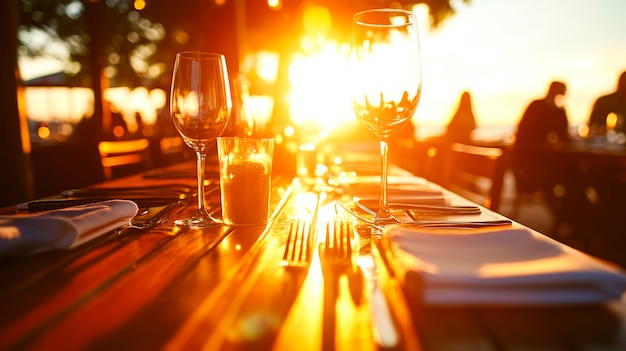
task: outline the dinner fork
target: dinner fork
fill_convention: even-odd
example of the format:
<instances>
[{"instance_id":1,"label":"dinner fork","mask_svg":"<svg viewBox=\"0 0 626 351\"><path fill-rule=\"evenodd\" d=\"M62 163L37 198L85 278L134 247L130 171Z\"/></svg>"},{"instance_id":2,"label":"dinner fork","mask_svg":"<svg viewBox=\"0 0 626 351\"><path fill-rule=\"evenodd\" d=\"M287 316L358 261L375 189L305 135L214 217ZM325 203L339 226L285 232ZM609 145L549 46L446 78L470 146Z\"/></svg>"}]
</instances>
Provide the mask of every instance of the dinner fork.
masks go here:
<instances>
[{"instance_id":1,"label":"dinner fork","mask_svg":"<svg viewBox=\"0 0 626 351\"><path fill-rule=\"evenodd\" d=\"M345 221L334 221L326 223L325 240L321 252L322 263L330 267L341 269L352 267L352 223Z\"/></svg>"},{"instance_id":2,"label":"dinner fork","mask_svg":"<svg viewBox=\"0 0 626 351\"><path fill-rule=\"evenodd\" d=\"M377 268L375 260L371 251L364 254L359 254L357 264L365 280L365 291L370 306L372 335L376 343L386 348L393 347L398 344L399 339L387 301L379 285L377 277ZM349 221L338 220L327 224L325 242L321 251L322 262L326 267L342 272L347 269L351 269L353 265L353 242L354 236L353 224Z\"/></svg>"},{"instance_id":3,"label":"dinner fork","mask_svg":"<svg viewBox=\"0 0 626 351\"><path fill-rule=\"evenodd\" d=\"M307 268L310 264L312 257L312 252L314 248L315 236L314 228L312 227L310 222L298 219L298 220L291 220L288 238L283 257L280 263L281 266L292 268Z\"/></svg>"}]
</instances>

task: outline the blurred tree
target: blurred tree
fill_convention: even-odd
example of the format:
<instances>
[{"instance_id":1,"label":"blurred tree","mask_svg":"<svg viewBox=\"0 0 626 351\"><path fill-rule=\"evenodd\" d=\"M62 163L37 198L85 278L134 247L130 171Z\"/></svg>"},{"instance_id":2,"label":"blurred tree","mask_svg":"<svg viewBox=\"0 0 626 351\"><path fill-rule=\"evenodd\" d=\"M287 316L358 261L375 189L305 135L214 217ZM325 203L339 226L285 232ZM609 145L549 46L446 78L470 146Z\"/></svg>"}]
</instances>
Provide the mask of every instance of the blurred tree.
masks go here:
<instances>
[{"instance_id":1,"label":"blurred tree","mask_svg":"<svg viewBox=\"0 0 626 351\"><path fill-rule=\"evenodd\" d=\"M186 47L204 48L217 41L225 42L236 41L233 4L237 2L246 9L245 25L253 48L270 48L274 45L292 41L302 34L301 13L305 5L317 5L327 7L332 15L333 30L336 37L348 36L352 17L355 12L368 8L398 6L406 7L421 3L428 6L432 25L437 25L455 12L450 0L406 0L400 1L378 0L327 0L285 1L277 8L269 8L267 1L255 0L200 1L194 0L160 1L113 0L20 0L19 55L31 57L44 56L56 58L65 65L63 69L68 79L65 84L70 85L89 80L92 72L90 66L95 65L104 70L105 76L111 80L111 85L127 85L132 86L152 84L166 77L160 84L169 83L169 69L175 53ZM89 53L94 48L94 39L97 35L102 38L100 51L104 55L95 63ZM88 14L90 7L98 8L91 18ZM92 26L94 19L101 23L99 27ZM231 61L237 61L238 57L231 57ZM471 0L460 0L467 3Z\"/></svg>"},{"instance_id":2,"label":"blurred tree","mask_svg":"<svg viewBox=\"0 0 626 351\"><path fill-rule=\"evenodd\" d=\"M103 74L115 85L139 85L152 78L158 77L164 70L164 63L156 48L166 35L163 24L135 9L132 0L20 0L21 5L19 34L20 42L18 52L20 56L31 57L45 56L63 62L63 70L68 79L65 84L69 85L78 84L91 78L92 66L96 66L103 70ZM100 52L101 56L95 62L91 50Z\"/></svg>"}]
</instances>

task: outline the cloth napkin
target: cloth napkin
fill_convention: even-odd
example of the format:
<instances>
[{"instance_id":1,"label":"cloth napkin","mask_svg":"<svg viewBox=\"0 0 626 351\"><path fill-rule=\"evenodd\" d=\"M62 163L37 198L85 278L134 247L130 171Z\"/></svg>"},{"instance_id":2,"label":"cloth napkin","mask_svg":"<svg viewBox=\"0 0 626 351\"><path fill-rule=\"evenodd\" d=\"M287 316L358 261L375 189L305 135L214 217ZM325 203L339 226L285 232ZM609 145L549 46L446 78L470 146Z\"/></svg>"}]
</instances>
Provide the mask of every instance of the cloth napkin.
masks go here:
<instances>
[{"instance_id":1,"label":"cloth napkin","mask_svg":"<svg viewBox=\"0 0 626 351\"><path fill-rule=\"evenodd\" d=\"M396 202L416 204L446 204L448 200L441 190L430 185L421 178L404 176L398 176L392 177L390 176L388 180L387 194L389 202ZM357 183L347 184L348 190L351 195L356 198L363 201L373 201L378 202L380 195L380 179L375 177L375 181L368 181L366 179ZM360 179L366 178L362 176Z\"/></svg>"},{"instance_id":2,"label":"cloth napkin","mask_svg":"<svg viewBox=\"0 0 626 351\"><path fill-rule=\"evenodd\" d=\"M133 201L123 200L111 200L26 215L0 216L0 258L27 255L55 249L73 248L114 229L130 223L131 218L138 212L138 207Z\"/></svg>"},{"instance_id":3,"label":"cloth napkin","mask_svg":"<svg viewBox=\"0 0 626 351\"><path fill-rule=\"evenodd\" d=\"M386 229L385 239L392 257L393 267L398 270L411 291L417 291L422 303L428 305L550 305L599 303L619 299L626 290L626 275L620 268L596 259L542 235L521 227L517 228L478 230L432 230L393 226Z\"/></svg>"}]
</instances>

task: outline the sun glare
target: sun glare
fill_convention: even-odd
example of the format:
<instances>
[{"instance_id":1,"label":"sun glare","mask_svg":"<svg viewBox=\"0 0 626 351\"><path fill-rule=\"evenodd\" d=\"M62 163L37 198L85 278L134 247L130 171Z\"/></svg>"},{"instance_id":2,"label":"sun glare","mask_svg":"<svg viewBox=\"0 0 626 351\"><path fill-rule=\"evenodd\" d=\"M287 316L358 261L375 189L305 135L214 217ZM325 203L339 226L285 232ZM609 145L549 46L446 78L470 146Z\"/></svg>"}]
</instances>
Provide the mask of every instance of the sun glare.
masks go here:
<instances>
[{"instance_id":1,"label":"sun glare","mask_svg":"<svg viewBox=\"0 0 626 351\"><path fill-rule=\"evenodd\" d=\"M294 55L289 68L289 78L291 85L291 92L289 96L290 112L293 122L298 125L312 124L322 129L330 130L343 121L355 119L350 108L345 86L345 76L347 61L347 47L333 42L328 42L323 44L319 50L307 54L301 53Z\"/></svg>"}]
</instances>

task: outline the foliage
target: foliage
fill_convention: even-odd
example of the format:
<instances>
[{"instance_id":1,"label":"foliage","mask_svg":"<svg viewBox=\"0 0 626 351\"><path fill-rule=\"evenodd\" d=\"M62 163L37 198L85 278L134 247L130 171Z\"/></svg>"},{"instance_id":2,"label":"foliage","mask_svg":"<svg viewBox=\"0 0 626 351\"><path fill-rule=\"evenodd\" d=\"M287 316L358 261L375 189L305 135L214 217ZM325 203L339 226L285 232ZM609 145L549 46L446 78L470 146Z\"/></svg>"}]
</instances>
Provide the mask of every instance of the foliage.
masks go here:
<instances>
[{"instance_id":1,"label":"foliage","mask_svg":"<svg viewBox=\"0 0 626 351\"><path fill-rule=\"evenodd\" d=\"M160 23L144 15L132 7L132 0L107 0L103 2L83 0L21 0L19 37L20 43L18 50L19 55L32 57L45 56L54 58L65 63L64 70L68 76L89 72L89 68L92 63L88 50L95 45L102 45L104 56L99 64L103 66L105 75L116 80L118 84L135 83L144 79L157 78L164 70L162 61L157 54L157 47L165 36L165 27ZM129 78L132 82L123 82ZM96 42L101 37L103 42ZM59 49L61 45L65 50Z\"/></svg>"},{"instance_id":2,"label":"foliage","mask_svg":"<svg viewBox=\"0 0 626 351\"><path fill-rule=\"evenodd\" d=\"M203 22L216 21L233 2L217 5L214 1L182 0L172 1L160 0L146 1L146 8L140 11L133 8L134 0L20 0L19 55L32 57L45 56L54 58L64 63L64 71L67 76L89 76L90 65L97 65L110 80L110 85L149 85L167 77L171 56L195 36L203 36L194 29ZM269 11L263 0L247 0L248 13L246 25L248 32L264 33L258 36L257 45L268 45L269 40L275 39L277 35L292 41L299 32L290 30L304 1L283 1L283 8L279 11ZM396 1L380 0L314 0L306 2L328 7L334 18L334 25L339 23L337 30L345 34L349 29L350 17L354 12L367 8L397 6L408 7L416 2L428 5L432 25L436 26L455 12L449 0ZM97 47L103 57L96 59L89 52ZM263 5L268 16L260 16L257 9ZM471 0L457 0L467 2Z\"/></svg>"}]
</instances>

